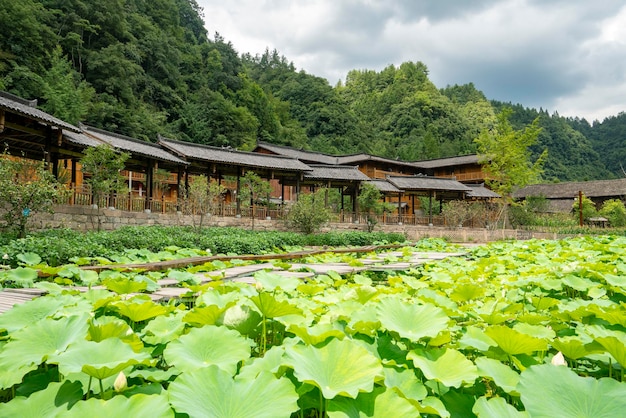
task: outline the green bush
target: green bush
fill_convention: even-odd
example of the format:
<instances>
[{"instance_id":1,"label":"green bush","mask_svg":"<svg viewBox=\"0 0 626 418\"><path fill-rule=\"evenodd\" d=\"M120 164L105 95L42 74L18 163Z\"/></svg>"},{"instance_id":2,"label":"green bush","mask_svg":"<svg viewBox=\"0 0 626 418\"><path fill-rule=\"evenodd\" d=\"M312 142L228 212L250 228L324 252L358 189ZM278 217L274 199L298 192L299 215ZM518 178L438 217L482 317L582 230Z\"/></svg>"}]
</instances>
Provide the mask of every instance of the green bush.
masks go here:
<instances>
[{"instance_id":1,"label":"green bush","mask_svg":"<svg viewBox=\"0 0 626 418\"><path fill-rule=\"evenodd\" d=\"M599 213L608 219L612 227L622 227L626 226L626 208L624 204L621 200L613 199L605 201Z\"/></svg>"}]
</instances>

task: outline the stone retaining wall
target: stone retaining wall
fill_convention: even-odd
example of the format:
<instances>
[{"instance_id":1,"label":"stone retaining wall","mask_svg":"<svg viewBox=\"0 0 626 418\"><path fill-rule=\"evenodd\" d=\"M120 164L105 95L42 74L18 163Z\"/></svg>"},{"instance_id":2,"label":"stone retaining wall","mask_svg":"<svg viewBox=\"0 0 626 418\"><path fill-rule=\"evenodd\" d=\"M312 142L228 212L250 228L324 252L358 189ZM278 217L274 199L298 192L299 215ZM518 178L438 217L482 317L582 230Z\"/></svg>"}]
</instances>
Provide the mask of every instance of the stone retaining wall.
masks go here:
<instances>
[{"instance_id":1,"label":"stone retaining wall","mask_svg":"<svg viewBox=\"0 0 626 418\"><path fill-rule=\"evenodd\" d=\"M123 211L112 209L99 209L86 206L55 206L53 214L37 214L30 220L28 228L34 230L46 229L67 228L84 231L93 230L112 230L124 226L160 225L165 226L192 226L199 223L200 219L189 215L136 212ZM543 233L513 230L496 230L461 228L454 229L442 227L434 227L410 225L388 225L378 224L375 230L379 231L404 233L410 241L431 237L444 238L451 242L474 242L478 243L510 239L527 239L534 238L557 239L557 235L553 233ZM203 220L203 226L218 226L223 227L230 226L251 229L253 224L250 218L223 217L212 216ZM289 230L282 220L255 220L254 225L255 230ZM336 231L365 230L365 225L346 223L334 223L322 229L325 231Z\"/></svg>"}]
</instances>

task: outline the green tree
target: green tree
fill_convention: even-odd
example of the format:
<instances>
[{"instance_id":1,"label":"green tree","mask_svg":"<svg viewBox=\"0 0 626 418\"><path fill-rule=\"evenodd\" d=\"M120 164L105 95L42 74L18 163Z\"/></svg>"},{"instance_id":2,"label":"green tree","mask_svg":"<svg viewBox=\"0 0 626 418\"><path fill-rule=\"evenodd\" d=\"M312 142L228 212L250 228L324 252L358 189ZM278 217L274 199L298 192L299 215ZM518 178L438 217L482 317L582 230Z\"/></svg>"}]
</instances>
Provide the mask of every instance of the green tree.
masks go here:
<instances>
[{"instance_id":1,"label":"green tree","mask_svg":"<svg viewBox=\"0 0 626 418\"><path fill-rule=\"evenodd\" d=\"M183 205L187 207L187 212L192 214L194 226L201 230L203 223L206 216L210 216L222 201L224 192L226 191L225 187L215 181L209 182L206 176L202 175L193 177L186 192L183 197ZM196 216L199 216L199 222L196 222Z\"/></svg>"},{"instance_id":2,"label":"green tree","mask_svg":"<svg viewBox=\"0 0 626 418\"><path fill-rule=\"evenodd\" d=\"M319 231L321 227L330 220L330 211L325 205L325 198L326 188L320 188L313 193L305 194L300 194L297 202L290 207L287 217L287 225L305 234L311 234Z\"/></svg>"},{"instance_id":3,"label":"green tree","mask_svg":"<svg viewBox=\"0 0 626 418\"><path fill-rule=\"evenodd\" d=\"M367 183L363 183L360 188L357 199L359 207L362 213L365 213L366 219L366 228L368 232L372 232L377 224L378 222L378 217L386 211L393 211L395 206L393 204L382 202L382 194L373 184Z\"/></svg>"},{"instance_id":4,"label":"green tree","mask_svg":"<svg viewBox=\"0 0 626 418\"><path fill-rule=\"evenodd\" d=\"M0 157L0 210L3 214L4 223L3 228L15 233L21 238L25 236L28 221L32 215L38 212L52 212L52 207L55 200L59 195L61 186L50 172L42 161L35 161L22 158L15 158L4 152Z\"/></svg>"},{"instance_id":5,"label":"green tree","mask_svg":"<svg viewBox=\"0 0 626 418\"><path fill-rule=\"evenodd\" d=\"M124 169L125 163L130 156L128 153L119 152L109 145L101 145L86 149L83 157L80 161L82 166L83 172L87 174L83 181L90 186L92 195L92 202L97 205L108 195L122 190L125 179L121 176L120 171Z\"/></svg>"},{"instance_id":6,"label":"green tree","mask_svg":"<svg viewBox=\"0 0 626 418\"><path fill-rule=\"evenodd\" d=\"M612 227L622 227L626 226L626 208L623 201L616 199L611 199L604 202L599 212L600 214L608 219Z\"/></svg>"},{"instance_id":7,"label":"green tree","mask_svg":"<svg viewBox=\"0 0 626 418\"><path fill-rule=\"evenodd\" d=\"M240 190L237 197L244 206L250 206L251 210L251 226L253 230L255 226L255 210L257 202L262 199L267 199L267 203L269 208L269 195L271 191L271 186L269 182L263 179L253 172L249 170L240 180Z\"/></svg>"},{"instance_id":8,"label":"green tree","mask_svg":"<svg viewBox=\"0 0 626 418\"><path fill-rule=\"evenodd\" d=\"M61 47L57 47L53 52L52 57L52 65L43 75L44 86L43 97L46 101L42 105L42 109L69 123L77 124L87 115L89 108L89 104L94 96L95 92L85 81L81 80L81 75L74 70L71 65L62 55Z\"/></svg>"},{"instance_id":9,"label":"green tree","mask_svg":"<svg viewBox=\"0 0 626 418\"><path fill-rule=\"evenodd\" d=\"M487 183L494 191L502 196L502 211L505 227L507 222L507 208L512 200L512 194L514 190L539 181L541 177L544 162L547 156L547 150L544 150L538 158L532 161L530 147L536 143L541 130L536 119L522 130L514 130L509 120L512 110L504 109L497 117L496 125L488 129L484 129L475 140L477 144L479 153L479 159L488 178Z\"/></svg>"},{"instance_id":10,"label":"green tree","mask_svg":"<svg viewBox=\"0 0 626 418\"><path fill-rule=\"evenodd\" d=\"M582 197L582 215L583 221L596 216L598 212L594 202L589 198L583 194ZM574 201L572 208L576 220L580 220L581 206L580 201L577 195Z\"/></svg>"}]
</instances>

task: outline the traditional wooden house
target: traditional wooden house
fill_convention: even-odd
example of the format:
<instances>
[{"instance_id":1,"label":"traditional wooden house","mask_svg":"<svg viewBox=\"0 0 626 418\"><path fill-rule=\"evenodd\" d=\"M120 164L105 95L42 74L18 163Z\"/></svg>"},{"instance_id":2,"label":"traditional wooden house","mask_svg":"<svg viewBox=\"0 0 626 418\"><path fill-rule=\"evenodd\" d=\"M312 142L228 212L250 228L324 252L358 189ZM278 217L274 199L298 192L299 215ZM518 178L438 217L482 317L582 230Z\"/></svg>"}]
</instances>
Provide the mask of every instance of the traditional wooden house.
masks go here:
<instances>
[{"instance_id":1,"label":"traditional wooden house","mask_svg":"<svg viewBox=\"0 0 626 418\"><path fill-rule=\"evenodd\" d=\"M568 213L573 211L574 200L578 198L580 191L585 196L589 198L600 208L603 202L610 199L618 199L626 202L626 178L611 180L602 180L579 182L569 182L529 185L513 193L513 197L518 200L522 200L531 197L543 197L547 199L548 203L547 211L554 213Z\"/></svg>"}]
</instances>

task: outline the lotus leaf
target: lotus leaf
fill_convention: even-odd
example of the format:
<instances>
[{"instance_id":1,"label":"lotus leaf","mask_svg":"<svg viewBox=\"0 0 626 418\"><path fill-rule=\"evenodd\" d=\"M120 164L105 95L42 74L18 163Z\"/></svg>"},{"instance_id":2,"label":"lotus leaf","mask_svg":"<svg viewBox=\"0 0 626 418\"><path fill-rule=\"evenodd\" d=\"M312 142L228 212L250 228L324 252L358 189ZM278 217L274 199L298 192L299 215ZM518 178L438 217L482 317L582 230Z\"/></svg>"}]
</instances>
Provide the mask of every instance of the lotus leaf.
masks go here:
<instances>
[{"instance_id":1,"label":"lotus leaf","mask_svg":"<svg viewBox=\"0 0 626 418\"><path fill-rule=\"evenodd\" d=\"M459 340L459 343L462 348L471 347L484 352L488 351L490 346L496 346L497 344L494 340L487 336L483 330L475 326L468 326L465 332Z\"/></svg>"},{"instance_id":2,"label":"lotus leaf","mask_svg":"<svg viewBox=\"0 0 626 418\"><path fill-rule=\"evenodd\" d=\"M518 388L523 404L531 417L551 417L612 418L622 416L626 406L626 383L620 382L610 378L595 379L590 377L581 377L565 366L542 365L535 365L522 372Z\"/></svg>"},{"instance_id":3,"label":"lotus leaf","mask_svg":"<svg viewBox=\"0 0 626 418\"><path fill-rule=\"evenodd\" d=\"M18 304L8 311L0 315L0 329L5 329L10 333L36 323L40 320L57 313L65 304L76 303L76 299L71 296L62 296L58 297L40 297L24 303Z\"/></svg>"},{"instance_id":4,"label":"lotus leaf","mask_svg":"<svg viewBox=\"0 0 626 418\"><path fill-rule=\"evenodd\" d=\"M264 270L262 270L254 274L254 278L262 287L263 291L274 291L277 289L282 289L283 291L290 292L294 290L302 283L300 279L293 277L284 276Z\"/></svg>"},{"instance_id":5,"label":"lotus leaf","mask_svg":"<svg viewBox=\"0 0 626 418\"><path fill-rule=\"evenodd\" d=\"M477 400L472 410L478 418L530 418L529 414L525 411L519 411L511 405L507 403L505 399L497 397L493 398L488 398L484 396Z\"/></svg>"},{"instance_id":6,"label":"lotus leaf","mask_svg":"<svg viewBox=\"0 0 626 418\"><path fill-rule=\"evenodd\" d=\"M238 331L241 335L252 336L258 334L258 326L263 318L261 316L257 311L246 305L234 305L226 310L221 321L221 324L229 328Z\"/></svg>"},{"instance_id":7,"label":"lotus leaf","mask_svg":"<svg viewBox=\"0 0 626 418\"><path fill-rule=\"evenodd\" d=\"M256 378L232 378L230 374L215 366L211 366L181 374L168 388L170 402L178 413L186 413L192 418L216 417L225 418L269 418L290 417L292 413L298 410L297 400L298 396L292 383L286 378L276 379L272 374L265 372L260 373Z\"/></svg>"},{"instance_id":8,"label":"lotus leaf","mask_svg":"<svg viewBox=\"0 0 626 418\"><path fill-rule=\"evenodd\" d=\"M309 327L301 326L294 324L289 325L288 329L286 330L294 334L303 341L306 345L316 345L322 343L330 338L335 337L342 340L345 336L345 333L336 324L324 323L319 323Z\"/></svg>"},{"instance_id":9,"label":"lotus leaf","mask_svg":"<svg viewBox=\"0 0 626 418\"><path fill-rule=\"evenodd\" d=\"M478 376L478 371L476 366L459 351L452 349L432 349L428 350L418 349L409 352L406 359L413 360L415 367L419 368L427 379L431 379L439 381L449 387L459 387L464 383L473 383Z\"/></svg>"},{"instance_id":10,"label":"lotus leaf","mask_svg":"<svg viewBox=\"0 0 626 418\"><path fill-rule=\"evenodd\" d=\"M146 343L154 345L161 344L165 344L179 337L183 332L185 328L185 323L181 320L185 314L183 310L166 315L161 315L151 320L142 330L142 338Z\"/></svg>"},{"instance_id":11,"label":"lotus leaf","mask_svg":"<svg viewBox=\"0 0 626 418\"><path fill-rule=\"evenodd\" d=\"M620 365L622 369L626 368L626 347L623 341L615 337L599 337L594 340L600 343L606 350Z\"/></svg>"},{"instance_id":12,"label":"lotus leaf","mask_svg":"<svg viewBox=\"0 0 626 418\"><path fill-rule=\"evenodd\" d=\"M31 287L34 282L38 277L38 273L35 269L28 267L18 267L7 272L6 277L9 280L14 282L18 284L22 287Z\"/></svg>"},{"instance_id":13,"label":"lotus leaf","mask_svg":"<svg viewBox=\"0 0 626 418\"><path fill-rule=\"evenodd\" d=\"M70 345L66 351L58 355L50 357L49 362L58 365L60 373L67 375L71 373L83 372L92 377L101 380L116 375L129 366L146 361L151 357L145 352L135 352L132 347L118 339L109 338L99 342L95 342L84 340L80 340Z\"/></svg>"},{"instance_id":14,"label":"lotus leaf","mask_svg":"<svg viewBox=\"0 0 626 418\"><path fill-rule=\"evenodd\" d=\"M286 347L286 361L294 370L294 375L300 382L312 384L318 387L326 399L331 399L338 395L356 398L359 392L371 392L376 381L383 379L383 371L380 361L365 348L348 339L341 340L333 339L325 346L318 348L313 346L297 345Z\"/></svg>"},{"instance_id":15,"label":"lotus leaf","mask_svg":"<svg viewBox=\"0 0 626 418\"><path fill-rule=\"evenodd\" d=\"M382 300L377 306L378 316L381 323L387 330L396 332L403 338L415 341L425 337L436 337L442 330L446 329L449 318L442 309L431 304L412 304L394 297L390 297Z\"/></svg>"},{"instance_id":16,"label":"lotus leaf","mask_svg":"<svg viewBox=\"0 0 626 418\"><path fill-rule=\"evenodd\" d=\"M222 326L206 326L201 328L193 328L186 334L168 344L163 354L164 358L168 364L175 365L179 370L186 372L212 365L216 365L232 375L234 374L240 361L244 361L250 357L251 341L243 337L237 332Z\"/></svg>"},{"instance_id":17,"label":"lotus leaf","mask_svg":"<svg viewBox=\"0 0 626 418\"><path fill-rule=\"evenodd\" d=\"M104 316L90 322L87 339L96 342L100 342L108 338L118 338L125 343L129 345L137 352L141 350L144 346L138 335L134 333L128 324L117 317Z\"/></svg>"},{"instance_id":18,"label":"lotus leaf","mask_svg":"<svg viewBox=\"0 0 626 418\"><path fill-rule=\"evenodd\" d=\"M0 403L0 418L33 418L63 416L67 416L67 409L81 399L83 394L79 383L71 383L66 381L65 383L52 382L44 389L34 393L27 397L18 396L6 403Z\"/></svg>"},{"instance_id":19,"label":"lotus leaf","mask_svg":"<svg viewBox=\"0 0 626 418\"><path fill-rule=\"evenodd\" d=\"M147 288L147 283L143 282L137 282L129 278L125 277L120 277L118 278L108 278L102 280L102 284L109 290L118 294L128 294L137 293L143 291Z\"/></svg>"},{"instance_id":20,"label":"lotus leaf","mask_svg":"<svg viewBox=\"0 0 626 418\"><path fill-rule=\"evenodd\" d=\"M390 388L376 388L372 393L360 393L356 399L339 396L329 401L327 414L329 418L350 418L355 417L388 418L392 412L395 417L411 417L420 415L417 408L406 399Z\"/></svg>"},{"instance_id":21,"label":"lotus leaf","mask_svg":"<svg viewBox=\"0 0 626 418\"><path fill-rule=\"evenodd\" d=\"M501 325L496 325L486 329L485 333L496 342L499 348L509 355L524 354L530 354L536 351L543 351L547 350L547 343L545 340L537 338L531 336Z\"/></svg>"},{"instance_id":22,"label":"lotus leaf","mask_svg":"<svg viewBox=\"0 0 626 418\"><path fill-rule=\"evenodd\" d=\"M476 367L477 365L479 375L492 379L496 384L506 392L517 397L516 387L519 381L519 374L508 366L496 360L485 357L478 357L475 361Z\"/></svg>"},{"instance_id":23,"label":"lotus leaf","mask_svg":"<svg viewBox=\"0 0 626 418\"><path fill-rule=\"evenodd\" d=\"M399 371L394 368L384 367L385 385L388 390L394 388L406 398L417 402L426 398L428 393L426 388L420 380L418 380L413 370L403 370Z\"/></svg>"},{"instance_id":24,"label":"lotus leaf","mask_svg":"<svg viewBox=\"0 0 626 418\"><path fill-rule=\"evenodd\" d=\"M127 398L121 395L116 396L109 400L105 400L92 398L85 401L81 401L77 403L68 411L64 411L62 417L77 418L83 418L85 417L94 418L128 417L137 418L167 418L174 417L174 412L168 402L167 396L163 395L155 394L148 395L144 394L137 394Z\"/></svg>"},{"instance_id":25,"label":"lotus leaf","mask_svg":"<svg viewBox=\"0 0 626 418\"><path fill-rule=\"evenodd\" d=\"M149 301L138 303L127 301L117 301L113 305L120 315L128 318L133 322L141 322L170 312L175 308L172 306L166 306Z\"/></svg>"},{"instance_id":26,"label":"lotus leaf","mask_svg":"<svg viewBox=\"0 0 626 418\"><path fill-rule=\"evenodd\" d=\"M302 311L296 306L291 304L287 301L279 301L271 294L266 292L262 292L255 296L250 298L263 316L267 318L275 318L288 315L302 315Z\"/></svg>"},{"instance_id":27,"label":"lotus leaf","mask_svg":"<svg viewBox=\"0 0 626 418\"><path fill-rule=\"evenodd\" d=\"M65 351L71 343L86 336L87 330L87 316L77 315L56 320L47 318L36 323L12 334L12 339L0 350L0 372L2 387L7 387L19 382L24 375L20 376L21 372L27 372L56 354Z\"/></svg>"},{"instance_id":28,"label":"lotus leaf","mask_svg":"<svg viewBox=\"0 0 626 418\"><path fill-rule=\"evenodd\" d=\"M38 254L30 252L26 252L28 253L21 253L16 255L16 258L20 261L26 265L31 266L36 265L42 262L41 258Z\"/></svg>"}]
</instances>

